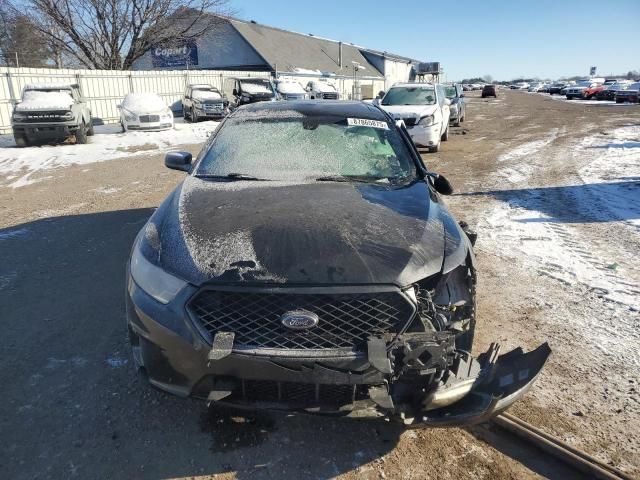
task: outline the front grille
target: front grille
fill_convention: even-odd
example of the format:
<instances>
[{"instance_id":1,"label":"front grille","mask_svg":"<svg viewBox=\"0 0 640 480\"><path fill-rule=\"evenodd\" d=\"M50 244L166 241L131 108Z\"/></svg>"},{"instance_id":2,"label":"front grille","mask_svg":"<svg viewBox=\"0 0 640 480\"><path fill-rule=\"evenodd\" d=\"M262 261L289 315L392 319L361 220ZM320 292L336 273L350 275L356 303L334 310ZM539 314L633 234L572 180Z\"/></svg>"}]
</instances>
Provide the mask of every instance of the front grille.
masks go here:
<instances>
[{"instance_id":1,"label":"front grille","mask_svg":"<svg viewBox=\"0 0 640 480\"><path fill-rule=\"evenodd\" d=\"M159 122L160 120L160 116L158 115L140 115L139 119L141 123L152 123Z\"/></svg>"},{"instance_id":2,"label":"front grille","mask_svg":"<svg viewBox=\"0 0 640 480\"><path fill-rule=\"evenodd\" d=\"M322 93L322 98L328 100L337 100L338 98L338 94L336 93Z\"/></svg>"},{"instance_id":3,"label":"front grille","mask_svg":"<svg viewBox=\"0 0 640 480\"><path fill-rule=\"evenodd\" d=\"M62 111L64 112L52 112L34 113L30 113L26 114L25 122L29 122L62 122L70 120L62 117L68 112Z\"/></svg>"},{"instance_id":4,"label":"front grille","mask_svg":"<svg viewBox=\"0 0 640 480\"><path fill-rule=\"evenodd\" d=\"M400 292L385 292L349 294L307 294L248 292L203 290L187 305L195 323L211 341L218 331L231 332L235 334L234 349L241 349L344 349L363 350L369 336L399 332L411 319L414 313L414 307ZM316 327L304 330L292 330L281 324L281 316L287 312L301 310L312 312L320 318Z\"/></svg>"},{"instance_id":5,"label":"front grille","mask_svg":"<svg viewBox=\"0 0 640 480\"><path fill-rule=\"evenodd\" d=\"M235 402L240 401L250 403L266 402L271 403L279 403L290 407L307 408L317 406L329 406L338 407L351 404L356 400L360 400L368 398L366 385L347 385L315 384L258 380L242 380L241 383L225 401Z\"/></svg>"},{"instance_id":6,"label":"front grille","mask_svg":"<svg viewBox=\"0 0 640 480\"><path fill-rule=\"evenodd\" d=\"M416 121L415 117L407 117L409 118L404 118L403 120L406 126L409 127L415 126L416 122Z\"/></svg>"}]
</instances>

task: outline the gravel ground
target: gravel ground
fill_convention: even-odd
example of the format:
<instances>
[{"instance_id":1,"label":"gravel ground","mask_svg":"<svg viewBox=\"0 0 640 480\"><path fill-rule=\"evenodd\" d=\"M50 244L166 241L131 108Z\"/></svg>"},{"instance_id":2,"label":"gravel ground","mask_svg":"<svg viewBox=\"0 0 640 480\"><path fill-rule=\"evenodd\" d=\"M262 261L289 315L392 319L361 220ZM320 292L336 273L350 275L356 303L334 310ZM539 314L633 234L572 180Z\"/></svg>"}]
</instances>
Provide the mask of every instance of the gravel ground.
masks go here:
<instances>
[{"instance_id":1,"label":"gravel ground","mask_svg":"<svg viewBox=\"0 0 640 480\"><path fill-rule=\"evenodd\" d=\"M229 412L208 411L202 403L175 398L151 389L135 374L127 346L124 316L124 265L134 236L157 205L183 176L163 168L161 149L150 146L128 158L33 171L24 187L8 187L20 171L0 176L0 318L3 322L1 382L5 397L0 407L0 469L3 478L255 478L568 478L561 466L485 429L407 430L388 424L268 413L248 418ZM447 201L456 215L478 229L479 297L478 352L497 340L507 349L520 345L530 349L547 340L555 351L537 385L511 412L635 476L640 476L640 411L638 350L640 274L637 262L640 162L640 109L596 106L550 100L542 95L501 91L498 99L483 100L470 91L466 122L454 130L440 153L423 156L431 168L449 177L458 192ZM196 154L198 144L186 147Z\"/></svg>"}]
</instances>

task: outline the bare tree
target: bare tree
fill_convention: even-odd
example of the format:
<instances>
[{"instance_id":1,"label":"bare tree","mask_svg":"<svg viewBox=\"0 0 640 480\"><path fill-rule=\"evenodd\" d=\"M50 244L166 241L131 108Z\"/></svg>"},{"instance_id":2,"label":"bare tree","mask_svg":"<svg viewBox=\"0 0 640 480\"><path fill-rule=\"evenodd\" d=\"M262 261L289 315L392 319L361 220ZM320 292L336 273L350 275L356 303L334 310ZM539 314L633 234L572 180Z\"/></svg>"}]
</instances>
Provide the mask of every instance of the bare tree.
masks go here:
<instances>
[{"instance_id":1,"label":"bare tree","mask_svg":"<svg viewBox=\"0 0 640 480\"><path fill-rule=\"evenodd\" d=\"M27 11L34 12L41 32L63 53L69 55L86 68L105 69L129 69L135 61L155 45L179 44L202 36L215 30L221 21L221 16L230 15L228 0L25 0L23 4Z\"/></svg>"},{"instance_id":2,"label":"bare tree","mask_svg":"<svg viewBox=\"0 0 640 480\"><path fill-rule=\"evenodd\" d=\"M48 66L51 62L51 54L47 38L40 32L32 18L19 12L8 2L1 2L0 7L0 54L4 64L9 66L38 67Z\"/></svg>"}]
</instances>

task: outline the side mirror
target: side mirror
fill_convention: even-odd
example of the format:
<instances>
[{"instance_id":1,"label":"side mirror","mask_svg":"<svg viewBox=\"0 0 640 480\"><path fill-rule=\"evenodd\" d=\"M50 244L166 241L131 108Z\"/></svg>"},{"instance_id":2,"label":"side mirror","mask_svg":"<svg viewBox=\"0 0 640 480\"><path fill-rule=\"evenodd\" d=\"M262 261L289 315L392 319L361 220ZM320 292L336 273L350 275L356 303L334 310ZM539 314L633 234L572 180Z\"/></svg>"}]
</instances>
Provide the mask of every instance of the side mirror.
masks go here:
<instances>
[{"instance_id":1,"label":"side mirror","mask_svg":"<svg viewBox=\"0 0 640 480\"><path fill-rule=\"evenodd\" d=\"M380 104L380 99L378 98L374 98L376 99L373 99L372 103L377 106L381 105Z\"/></svg>"},{"instance_id":2,"label":"side mirror","mask_svg":"<svg viewBox=\"0 0 640 480\"><path fill-rule=\"evenodd\" d=\"M165 165L167 168L186 172L191 172L192 164L191 166L192 158L192 154L188 152L180 151L174 152L168 152L165 157Z\"/></svg>"},{"instance_id":3,"label":"side mirror","mask_svg":"<svg viewBox=\"0 0 640 480\"><path fill-rule=\"evenodd\" d=\"M463 92L461 95L460 93L460 98L464 98L465 96L465 95Z\"/></svg>"},{"instance_id":4,"label":"side mirror","mask_svg":"<svg viewBox=\"0 0 640 480\"><path fill-rule=\"evenodd\" d=\"M443 195L451 195L454 191L452 186L448 180L443 175L437 174L429 174L433 182L433 186L435 190L439 193Z\"/></svg>"},{"instance_id":5,"label":"side mirror","mask_svg":"<svg viewBox=\"0 0 640 480\"><path fill-rule=\"evenodd\" d=\"M386 92L382 90L378 92L377 98L382 99L385 95Z\"/></svg>"},{"instance_id":6,"label":"side mirror","mask_svg":"<svg viewBox=\"0 0 640 480\"><path fill-rule=\"evenodd\" d=\"M232 92L233 95L236 96L238 95L238 93L237 89L234 88Z\"/></svg>"},{"instance_id":7,"label":"side mirror","mask_svg":"<svg viewBox=\"0 0 640 480\"><path fill-rule=\"evenodd\" d=\"M120 110L121 108L122 110L122 104L118 104L117 103L116 108Z\"/></svg>"}]
</instances>

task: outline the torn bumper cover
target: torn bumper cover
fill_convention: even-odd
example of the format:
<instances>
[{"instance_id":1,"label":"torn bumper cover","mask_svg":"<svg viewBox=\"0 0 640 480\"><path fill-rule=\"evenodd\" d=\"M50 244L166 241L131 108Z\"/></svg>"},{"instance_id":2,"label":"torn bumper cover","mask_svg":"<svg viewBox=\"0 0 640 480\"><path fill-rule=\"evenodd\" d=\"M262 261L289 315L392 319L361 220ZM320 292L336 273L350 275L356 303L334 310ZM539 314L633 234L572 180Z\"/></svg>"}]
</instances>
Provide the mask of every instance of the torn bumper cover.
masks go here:
<instances>
[{"instance_id":1,"label":"torn bumper cover","mask_svg":"<svg viewBox=\"0 0 640 480\"><path fill-rule=\"evenodd\" d=\"M499 346L494 344L476 359L466 352L455 350L453 337L445 332L403 334L388 342L382 338L371 338L367 345L367 369L360 372L345 371L316 364L313 369L303 368L292 380L308 379L316 382L316 401L320 387L329 383L346 387L353 386L351 401L332 412L313 403L314 398L306 398L313 406L300 404L295 408L295 401L279 382L273 391L274 399L254 398L252 402L237 401L234 391L247 389L246 383L223 375L213 380L212 388L207 397L208 402L272 409L300 410L309 413L339 413L354 417L384 417L400 421L409 426L447 427L480 423L503 411L524 395L533 384L551 352L547 342L527 354L520 347L500 356ZM233 355L233 333L219 332L208 355L209 365L215 369L215 364ZM294 389L294 396L300 392Z\"/></svg>"}]
</instances>

